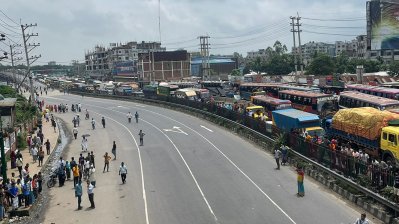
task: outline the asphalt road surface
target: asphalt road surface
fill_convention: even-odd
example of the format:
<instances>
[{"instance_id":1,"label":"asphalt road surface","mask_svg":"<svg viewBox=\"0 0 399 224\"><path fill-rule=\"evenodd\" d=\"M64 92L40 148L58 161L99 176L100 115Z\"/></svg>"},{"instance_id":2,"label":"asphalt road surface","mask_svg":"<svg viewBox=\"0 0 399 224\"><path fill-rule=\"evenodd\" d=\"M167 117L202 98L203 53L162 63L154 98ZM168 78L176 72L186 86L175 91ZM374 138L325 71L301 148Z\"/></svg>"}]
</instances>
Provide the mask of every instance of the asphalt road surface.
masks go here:
<instances>
[{"instance_id":1,"label":"asphalt road surface","mask_svg":"<svg viewBox=\"0 0 399 224\"><path fill-rule=\"evenodd\" d=\"M60 94L50 96L42 96L46 101L54 103L82 103L83 110L88 109L91 117L95 118L97 125L96 130L91 130L90 122L83 119L85 112L80 112L82 119L78 135L89 133L89 150L94 150L96 155L97 185L95 192L96 210L84 209L89 206L86 193L84 194L83 211L76 211L76 202L72 188L72 183L66 182L67 187L52 189L52 201L45 215L44 223L105 223L184 224L227 223L231 224L298 223L354 223L360 213L347 203L305 176L305 185L306 197L297 198L296 174L292 168L284 166L279 170L274 169L276 165L272 155L264 152L259 148L227 130L208 122L186 114L171 110L129 102L99 99ZM102 173L102 156L106 151L110 153L113 139L117 145L117 160L111 162L110 172ZM127 183L122 185L117 172L119 164L124 161L128 168ZM80 139L73 140L68 150L68 159L72 156L77 157L80 152ZM137 125L134 119L128 124L126 115L129 111L133 114L138 111L140 118ZM65 120L70 128L73 114L69 112L58 116ZM139 129L144 131L144 146L139 146ZM102 128L100 122L103 115L106 120L106 128Z\"/></svg>"}]
</instances>

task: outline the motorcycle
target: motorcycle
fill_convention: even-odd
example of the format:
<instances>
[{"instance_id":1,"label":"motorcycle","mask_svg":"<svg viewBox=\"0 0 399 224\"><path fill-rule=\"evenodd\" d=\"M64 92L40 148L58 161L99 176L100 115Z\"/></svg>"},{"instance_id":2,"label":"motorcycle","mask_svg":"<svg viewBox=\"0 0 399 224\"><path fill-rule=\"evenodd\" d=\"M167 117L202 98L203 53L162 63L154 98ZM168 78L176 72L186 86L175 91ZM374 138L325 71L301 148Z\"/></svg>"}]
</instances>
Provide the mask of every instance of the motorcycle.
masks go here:
<instances>
[{"instance_id":1,"label":"motorcycle","mask_svg":"<svg viewBox=\"0 0 399 224\"><path fill-rule=\"evenodd\" d=\"M54 173L50 174L49 178L47 182L47 186L48 188L52 188L57 182L58 176L56 172L52 172Z\"/></svg>"}]
</instances>

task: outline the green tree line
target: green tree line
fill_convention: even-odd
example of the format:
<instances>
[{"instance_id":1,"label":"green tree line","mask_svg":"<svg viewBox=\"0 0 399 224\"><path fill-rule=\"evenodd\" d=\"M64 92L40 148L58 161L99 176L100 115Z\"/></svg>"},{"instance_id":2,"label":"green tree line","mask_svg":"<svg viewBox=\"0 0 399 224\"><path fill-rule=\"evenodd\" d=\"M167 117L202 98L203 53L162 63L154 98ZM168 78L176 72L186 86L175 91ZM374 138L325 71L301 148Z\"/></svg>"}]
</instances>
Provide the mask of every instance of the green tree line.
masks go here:
<instances>
[{"instance_id":1,"label":"green tree line","mask_svg":"<svg viewBox=\"0 0 399 224\"><path fill-rule=\"evenodd\" d=\"M391 76L399 76L399 60L389 64L385 64L380 58L377 60L373 60L354 58L350 58L345 54L341 54L336 57L331 57L322 53L315 53L312 58L311 62L305 67L306 74L313 75L330 75L334 73L356 73L356 67L363 64L364 72L371 73L371 72L388 71ZM251 61L248 61L243 72L245 74L249 73L251 70L257 72L264 72L270 75L286 75L295 70L294 58L292 54L287 53L287 47L277 40L273 46L266 49L266 60L263 60L259 57Z\"/></svg>"}]
</instances>

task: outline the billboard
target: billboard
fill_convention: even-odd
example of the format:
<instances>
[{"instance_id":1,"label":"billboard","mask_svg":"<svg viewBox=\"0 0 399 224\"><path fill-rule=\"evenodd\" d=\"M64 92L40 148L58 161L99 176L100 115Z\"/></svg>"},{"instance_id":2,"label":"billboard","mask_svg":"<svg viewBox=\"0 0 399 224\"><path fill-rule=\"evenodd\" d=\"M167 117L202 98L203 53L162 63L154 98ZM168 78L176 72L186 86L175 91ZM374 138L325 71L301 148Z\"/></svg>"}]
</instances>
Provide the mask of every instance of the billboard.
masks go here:
<instances>
[{"instance_id":1,"label":"billboard","mask_svg":"<svg viewBox=\"0 0 399 224\"><path fill-rule=\"evenodd\" d=\"M123 76L136 77L137 75L137 66L135 61L125 61L123 62L115 62L113 65L113 67L112 74L118 76Z\"/></svg>"},{"instance_id":2,"label":"billboard","mask_svg":"<svg viewBox=\"0 0 399 224\"><path fill-rule=\"evenodd\" d=\"M368 3L367 7L368 11L368 24L371 28L370 33L369 31L371 46L371 50L399 49L399 3L388 2L382 1L372 1Z\"/></svg>"}]
</instances>

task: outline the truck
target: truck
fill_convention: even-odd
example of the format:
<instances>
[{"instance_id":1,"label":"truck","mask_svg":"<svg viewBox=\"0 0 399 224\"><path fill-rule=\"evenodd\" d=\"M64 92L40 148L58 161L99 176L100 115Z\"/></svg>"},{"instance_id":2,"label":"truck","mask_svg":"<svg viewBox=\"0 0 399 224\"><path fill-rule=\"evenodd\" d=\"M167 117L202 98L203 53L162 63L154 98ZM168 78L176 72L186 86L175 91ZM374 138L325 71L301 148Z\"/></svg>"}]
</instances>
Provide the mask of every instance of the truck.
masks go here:
<instances>
[{"instance_id":1,"label":"truck","mask_svg":"<svg viewBox=\"0 0 399 224\"><path fill-rule=\"evenodd\" d=\"M399 147L398 143L399 131L399 115L388 111L381 111L377 109L369 107L360 107L362 108L341 109L330 119L326 120L323 125L325 128L327 136L338 139L344 142L350 142L355 145L359 150L361 149L367 153L373 158L389 161L396 163L399 157Z\"/></svg>"},{"instance_id":2,"label":"truck","mask_svg":"<svg viewBox=\"0 0 399 224\"><path fill-rule=\"evenodd\" d=\"M176 85L170 85L166 84L168 85L159 85L158 88L158 95L165 96L170 97L168 96L173 96L175 95L175 91L176 91L180 88Z\"/></svg>"},{"instance_id":3,"label":"truck","mask_svg":"<svg viewBox=\"0 0 399 224\"><path fill-rule=\"evenodd\" d=\"M115 94L121 96L128 96L132 95L133 91L133 88L130 86L126 85L122 85L118 87L115 90Z\"/></svg>"},{"instance_id":4,"label":"truck","mask_svg":"<svg viewBox=\"0 0 399 224\"><path fill-rule=\"evenodd\" d=\"M272 125L278 128L280 131L288 133L293 131L306 132L312 136L318 135L316 136L324 136L324 130L321 126L321 124L319 116L314 114L295 109L289 109L285 109L272 111Z\"/></svg>"}]
</instances>

